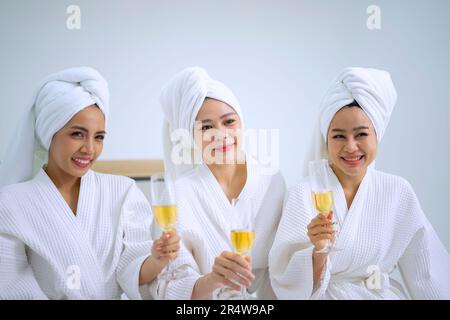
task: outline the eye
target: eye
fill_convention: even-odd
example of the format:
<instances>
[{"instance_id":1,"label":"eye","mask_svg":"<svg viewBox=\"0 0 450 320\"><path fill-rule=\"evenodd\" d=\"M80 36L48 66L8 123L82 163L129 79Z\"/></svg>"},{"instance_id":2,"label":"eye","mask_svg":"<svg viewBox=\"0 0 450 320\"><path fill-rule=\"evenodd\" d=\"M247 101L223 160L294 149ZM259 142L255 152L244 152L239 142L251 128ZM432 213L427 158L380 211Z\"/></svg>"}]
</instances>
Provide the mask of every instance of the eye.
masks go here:
<instances>
[{"instance_id":1,"label":"eye","mask_svg":"<svg viewBox=\"0 0 450 320\"><path fill-rule=\"evenodd\" d=\"M201 130L204 131L211 129L213 127L210 125L205 125L203 126L202 126Z\"/></svg>"},{"instance_id":2,"label":"eye","mask_svg":"<svg viewBox=\"0 0 450 320\"><path fill-rule=\"evenodd\" d=\"M76 131L72 133L71 136L77 138L83 138L84 136L83 132L79 131Z\"/></svg>"},{"instance_id":3,"label":"eye","mask_svg":"<svg viewBox=\"0 0 450 320\"><path fill-rule=\"evenodd\" d=\"M97 134L96 139L99 140L103 141L105 138L105 136L103 135L98 135Z\"/></svg>"},{"instance_id":4,"label":"eye","mask_svg":"<svg viewBox=\"0 0 450 320\"><path fill-rule=\"evenodd\" d=\"M225 122L226 125L231 125L237 121L234 119L227 119Z\"/></svg>"},{"instance_id":5,"label":"eye","mask_svg":"<svg viewBox=\"0 0 450 320\"><path fill-rule=\"evenodd\" d=\"M356 138L360 138L368 136L368 134L364 132L358 134L357 133Z\"/></svg>"},{"instance_id":6,"label":"eye","mask_svg":"<svg viewBox=\"0 0 450 320\"><path fill-rule=\"evenodd\" d=\"M341 135L336 135L331 138L339 140L345 139L345 136Z\"/></svg>"}]
</instances>

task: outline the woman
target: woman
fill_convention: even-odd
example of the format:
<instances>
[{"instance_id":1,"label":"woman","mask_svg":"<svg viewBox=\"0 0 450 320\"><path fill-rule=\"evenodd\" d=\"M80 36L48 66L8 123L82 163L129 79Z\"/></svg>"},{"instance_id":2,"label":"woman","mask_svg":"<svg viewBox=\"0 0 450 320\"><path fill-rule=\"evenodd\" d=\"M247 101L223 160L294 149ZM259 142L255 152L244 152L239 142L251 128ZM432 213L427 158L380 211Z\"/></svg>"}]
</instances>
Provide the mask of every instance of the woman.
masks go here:
<instances>
[{"instance_id":1,"label":"woman","mask_svg":"<svg viewBox=\"0 0 450 320\"><path fill-rule=\"evenodd\" d=\"M243 152L242 139L243 119L239 104L233 93L221 82L211 79L205 70L196 67L186 69L172 78L162 91L161 102L166 120L165 143L165 165L169 172L177 176L176 187L178 199L179 215L178 230L185 246L176 262L178 274L174 279L168 282L159 282L160 297L168 299L219 299L224 297L218 294L222 287L226 286L239 291L239 285L245 286L252 293L256 291L259 298L274 298L268 275L268 251L271 246L281 212L285 188L284 181L280 173L274 173L255 161ZM230 236L234 223L241 219L250 218L253 214L255 223L254 228L256 240L251 254L251 259L232 252ZM249 210L243 212L244 202L253 204Z\"/></svg>"},{"instance_id":2,"label":"woman","mask_svg":"<svg viewBox=\"0 0 450 320\"><path fill-rule=\"evenodd\" d=\"M108 114L109 95L107 83L95 69L83 67L68 69L48 76L39 87L32 107L16 133L10 147L2 156L0 175L2 185L11 184L0 189L0 299L118 299L124 291L130 299L149 298L149 285L167 263L169 259L177 256L179 238L176 234L166 235L152 243L150 236L151 209L146 199L131 178L95 173L89 169L102 152L106 121ZM34 153L38 150L46 163L30 181Z\"/></svg>"},{"instance_id":3,"label":"woman","mask_svg":"<svg viewBox=\"0 0 450 320\"><path fill-rule=\"evenodd\" d=\"M378 144L383 136L396 100L396 92L388 72L373 69L347 68L337 77L323 100L320 116L319 153L316 158L328 158L331 167L330 176L335 203L334 214L340 227L338 236L333 232L332 215L317 217L312 206L310 185L307 179L288 192L282 219L269 258L272 283L277 296L282 299L405 299L402 288L389 277L389 273L398 265L407 288L412 298L421 299L450 298L450 263L449 256L423 212L411 185L402 178L375 170L374 165ZM330 253L320 253L327 243L335 240L335 247L343 250Z\"/></svg>"}]
</instances>

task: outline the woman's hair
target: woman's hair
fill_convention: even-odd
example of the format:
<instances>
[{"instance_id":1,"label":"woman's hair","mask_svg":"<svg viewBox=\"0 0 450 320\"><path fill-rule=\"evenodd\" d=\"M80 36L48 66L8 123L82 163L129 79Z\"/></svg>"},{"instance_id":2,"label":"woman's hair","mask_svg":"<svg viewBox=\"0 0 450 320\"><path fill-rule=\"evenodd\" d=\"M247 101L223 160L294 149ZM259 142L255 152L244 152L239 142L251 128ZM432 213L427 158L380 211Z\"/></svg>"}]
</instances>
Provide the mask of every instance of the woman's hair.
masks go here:
<instances>
[{"instance_id":1,"label":"woman's hair","mask_svg":"<svg viewBox=\"0 0 450 320\"><path fill-rule=\"evenodd\" d=\"M354 101L349 104L343 107L357 107L361 109L362 109L362 108L358 103L356 100L352 100Z\"/></svg>"}]
</instances>

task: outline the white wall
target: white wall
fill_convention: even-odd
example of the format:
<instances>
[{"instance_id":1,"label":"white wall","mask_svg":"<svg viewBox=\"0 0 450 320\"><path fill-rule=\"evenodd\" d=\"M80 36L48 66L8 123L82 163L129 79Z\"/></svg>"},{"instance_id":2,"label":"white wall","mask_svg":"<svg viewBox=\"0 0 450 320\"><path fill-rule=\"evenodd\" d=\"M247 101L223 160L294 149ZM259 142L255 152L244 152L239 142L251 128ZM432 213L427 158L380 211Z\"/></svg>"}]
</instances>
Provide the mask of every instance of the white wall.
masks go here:
<instances>
[{"instance_id":1,"label":"white wall","mask_svg":"<svg viewBox=\"0 0 450 320\"><path fill-rule=\"evenodd\" d=\"M449 142L450 135L448 130L450 91L447 77L450 73L450 46L448 42L450 1L365 0L279 1L153 1L135 0L9 1L1 0L0 5L0 141L2 146L15 121L28 104L35 83L43 76L69 66L89 65L98 69L109 81L112 94L111 116L103 159L121 159L162 158L162 150L160 138L162 114L157 103L160 87L175 73L188 66L199 65L205 67L212 76L228 84L235 92L245 112L248 128L281 128L281 168L291 186L301 177L298 163L306 149L306 143L311 135L311 123L323 94L335 74L346 66L369 66L389 70L397 87L399 99L389 127L380 147L377 168L403 176L411 182L421 200L423 207L445 245L450 249L449 212L446 198L450 189ZM371 31L366 27L366 7L376 3L381 9L381 30ZM66 29L66 7L75 3L81 7L81 30Z\"/></svg>"}]
</instances>

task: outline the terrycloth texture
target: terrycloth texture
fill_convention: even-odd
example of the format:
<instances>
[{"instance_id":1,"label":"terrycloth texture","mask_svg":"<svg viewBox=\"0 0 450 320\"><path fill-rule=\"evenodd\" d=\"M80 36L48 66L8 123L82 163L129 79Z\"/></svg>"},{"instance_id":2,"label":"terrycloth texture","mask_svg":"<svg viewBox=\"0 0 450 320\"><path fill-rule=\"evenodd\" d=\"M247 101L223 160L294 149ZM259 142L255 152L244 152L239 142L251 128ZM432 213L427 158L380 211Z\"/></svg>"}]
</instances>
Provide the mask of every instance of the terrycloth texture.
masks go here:
<instances>
[{"instance_id":1,"label":"terrycloth texture","mask_svg":"<svg viewBox=\"0 0 450 320\"><path fill-rule=\"evenodd\" d=\"M151 207L145 197L132 180L128 178L96 173L90 170L82 177L76 217L60 193L45 172L41 169L34 179L27 182L3 187L0 192L0 299L119 299L123 291L131 299L148 298L148 285L138 287L140 268L143 262L151 253L152 243L150 233L152 221ZM77 267L80 272L80 289L73 288L77 285L76 277Z\"/></svg>"},{"instance_id":2,"label":"terrycloth texture","mask_svg":"<svg viewBox=\"0 0 450 320\"><path fill-rule=\"evenodd\" d=\"M376 132L378 142L381 141L389 122L390 117L397 100L397 94L389 73L381 70L364 68L346 68L337 76L326 93L321 104L319 114L319 119L308 157L303 166L305 176L306 177L308 161L316 159L328 158L326 147L328 129L335 114L343 107L356 100L368 116L372 123Z\"/></svg>"},{"instance_id":3,"label":"terrycloth texture","mask_svg":"<svg viewBox=\"0 0 450 320\"><path fill-rule=\"evenodd\" d=\"M109 94L107 82L96 70L88 67L78 67L64 70L51 75L42 80L33 99L32 105L26 112L7 144L8 147L3 150L0 156L0 187L10 184L30 180L33 176L33 163L36 153L40 162L36 167L40 168L46 161L49 148L53 135L63 127L78 112L88 106L95 104L99 107L107 119L109 107Z\"/></svg>"},{"instance_id":4,"label":"terrycloth texture","mask_svg":"<svg viewBox=\"0 0 450 320\"><path fill-rule=\"evenodd\" d=\"M193 137L193 133L196 116L206 98L212 98L226 103L233 108L240 118L242 124L244 123L240 106L238 100L230 89L221 82L212 79L204 69L197 67L192 67L184 70L173 77L163 88L161 94L160 101L165 117L165 122L163 130L164 156L164 163L167 171L177 177L191 169L196 165L192 153L195 148ZM189 160L188 163L173 163L172 152L178 152L177 146L181 147L182 152L186 154ZM184 134L187 139L181 139L179 133Z\"/></svg>"},{"instance_id":5,"label":"terrycloth texture","mask_svg":"<svg viewBox=\"0 0 450 320\"><path fill-rule=\"evenodd\" d=\"M412 188L407 181L399 177L374 170L368 170L348 211L344 191L336 176L332 175L332 188L335 198L334 212L341 228L336 244L343 251L337 251L328 256L327 262L318 285L313 289L312 245L307 235L307 226L316 214L312 206L310 185L306 180L289 191L285 203L283 213L274 243L269 256L269 268L273 288L279 299L402 299L406 297L389 276L397 264L412 299L450 299L450 257L423 212ZM374 290L365 284L365 280L370 274L370 266L377 266L380 271L380 290Z\"/></svg>"},{"instance_id":6,"label":"terrycloth texture","mask_svg":"<svg viewBox=\"0 0 450 320\"><path fill-rule=\"evenodd\" d=\"M230 240L231 229L236 216L231 215L233 208L213 174L205 164L201 164L180 178L176 183L179 218L177 229L182 238L184 246L175 262L178 267L185 272L184 278L168 282L158 281L158 288L152 292L161 299L191 299L194 284L200 276L211 272L215 258L224 251L232 251ZM256 277L249 291L256 292L257 297L261 299L271 299L275 297L270 284L268 272L268 253L272 244L281 214L283 200L285 192L285 182L280 173L273 175L265 175L263 166L256 164L247 165L248 174L247 181L235 205L239 211L240 199L252 199L255 212L255 237L254 246L251 252L253 271ZM218 298L215 291L210 299Z\"/></svg>"}]
</instances>

